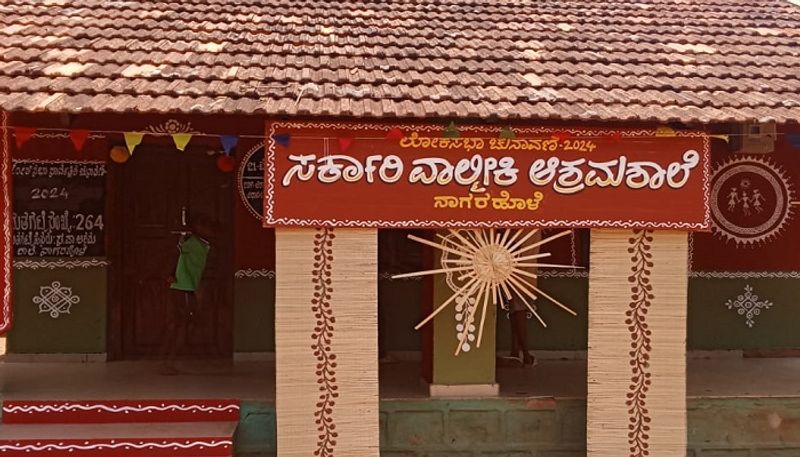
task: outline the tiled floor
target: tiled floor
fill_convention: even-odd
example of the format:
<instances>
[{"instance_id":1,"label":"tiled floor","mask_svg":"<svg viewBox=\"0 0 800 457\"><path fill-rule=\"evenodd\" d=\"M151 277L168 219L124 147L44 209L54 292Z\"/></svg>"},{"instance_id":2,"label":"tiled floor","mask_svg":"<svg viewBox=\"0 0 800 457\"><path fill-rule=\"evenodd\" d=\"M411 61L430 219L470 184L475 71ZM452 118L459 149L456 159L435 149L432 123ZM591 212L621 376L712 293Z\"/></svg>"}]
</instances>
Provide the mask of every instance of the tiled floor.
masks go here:
<instances>
[{"instance_id":1,"label":"tiled floor","mask_svg":"<svg viewBox=\"0 0 800 457\"><path fill-rule=\"evenodd\" d=\"M84 399L189 398L233 398L269 401L275 397L275 377L274 362L182 362L179 375L160 375L159 364L150 362L68 363L0 363L0 395L4 399ZM688 367L688 396L693 397L800 397L800 358L745 359L737 358L718 359L690 359ZM544 360L532 369L501 369L498 373L502 396L537 396L564 398L580 398L586 396L586 363L582 360ZM380 364L381 398L418 398L427 396L427 386L420 380L418 362L389 362Z\"/></svg>"}]
</instances>

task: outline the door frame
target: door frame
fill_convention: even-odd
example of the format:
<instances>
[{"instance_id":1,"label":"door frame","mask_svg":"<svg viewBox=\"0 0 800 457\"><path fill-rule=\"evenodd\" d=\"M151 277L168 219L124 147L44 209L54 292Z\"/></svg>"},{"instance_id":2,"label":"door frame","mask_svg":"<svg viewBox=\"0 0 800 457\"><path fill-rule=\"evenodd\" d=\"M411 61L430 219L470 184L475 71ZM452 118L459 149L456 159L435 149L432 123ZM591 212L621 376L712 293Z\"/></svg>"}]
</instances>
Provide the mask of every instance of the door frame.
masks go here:
<instances>
[{"instance_id":1,"label":"door frame","mask_svg":"<svg viewBox=\"0 0 800 457\"><path fill-rule=\"evenodd\" d=\"M110 361L127 360L124 350L124 342L123 295L125 291L124 282L124 247L125 235L124 212L124 168L127 162L121 164L109 161L106 183L106 205L107 225L106 236L108 267L107 292L106 358ZM234 325L234 251L235 229L235 173L225 173L228 177L229 182L225 189L226 200L230 202L230 219L219 232L219 239L225 244L227 255L223 257L220 273L224 279L224 288L225 310L224 317L220 323L223 330L227 330L229 337L222 348L224 353L233 355ZM139 149L146 149L158 152L173 152L174 148L161 144L140 145ZM195 146L189 145L182 154L207 154L208 147L203 145Z\"/></svg>"}]
</instances>

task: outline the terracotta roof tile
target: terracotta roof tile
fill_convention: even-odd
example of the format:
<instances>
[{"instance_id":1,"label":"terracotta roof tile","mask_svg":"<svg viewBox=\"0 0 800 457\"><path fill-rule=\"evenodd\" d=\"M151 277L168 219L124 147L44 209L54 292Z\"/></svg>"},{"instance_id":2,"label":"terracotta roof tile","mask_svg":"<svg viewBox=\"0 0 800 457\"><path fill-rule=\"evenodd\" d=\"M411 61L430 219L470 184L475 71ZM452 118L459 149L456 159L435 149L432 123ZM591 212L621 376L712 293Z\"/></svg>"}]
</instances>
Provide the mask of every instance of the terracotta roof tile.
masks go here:
<instances>
[{"instance_id":1,"label":"terracotta roof tile","mask_svg":"<svg viewBox=\"0 0 800 457\"><path fill-rule=\"evenodd\" d=\"M733 0L604 0L600 2L550 1L511 4L497 0L470 2L463 0L336 1L313 0L299 4L282 0L193 0L185 2L107 2L103 0L61 0L42 5L36 0L0 0L0 108L36 111L98 111L243 113L404 117L479 117L512 119L627 120L722 122L773 118L782 123L800 118L800 49L800 8L783 0L744 2Z\"/></svg>"}]
</instances>

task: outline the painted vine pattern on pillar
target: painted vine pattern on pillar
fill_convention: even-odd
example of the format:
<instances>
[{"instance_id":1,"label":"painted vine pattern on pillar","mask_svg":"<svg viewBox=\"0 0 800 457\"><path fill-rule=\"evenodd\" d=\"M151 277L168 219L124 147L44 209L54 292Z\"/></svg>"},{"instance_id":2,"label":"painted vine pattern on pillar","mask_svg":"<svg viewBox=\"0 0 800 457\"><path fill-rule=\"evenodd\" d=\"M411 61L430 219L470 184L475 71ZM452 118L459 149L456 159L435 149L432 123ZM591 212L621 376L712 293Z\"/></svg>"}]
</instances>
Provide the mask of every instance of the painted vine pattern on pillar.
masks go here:
<instances>
[{"instance_id":1,"label":"painted vine pattern on pillar","mask_svg":"<svg viewBox=\"0 0 800 457\"><path fill-rule=\"evenodd\" d=\"M313 295L311 302L316 323L312 336L313 343L311 348L316 359L316 374L320 393L314 414L318 432L317 439L317 448L313 454L318 457L333 457L337 440L336 424L333 418L334 407L339 394L336 382L336 355L332 349L335 319L331 303L332 289L331 285L334 229L321 228L314 234L314 260L312 273Z\"/></svg>"},{"instance_id":2,"label":"painted vine pattern on pillar","mask_svg":"<svg viewBox=\"0 0 800 457\"><path fill-rule=\"evenodd\" d=\"M625 322L630 332L631 340L630 363L632 374L626 401L629 417L628 441L630 446L630 457L641 457L649 455L649 435L651 418L647 406L647 396L651 383L650 361L651 343L651 331L646 321L647 313L654 297L651 281L653 231L635 230L633 237L629 238L628 252L631 256L631 274L628 278L631 288L631 301L627 310Z\"/></svg>"},{"instance_id":3,"label":"painted vine pattern on pillar","mask_svg":"<svg viewBox=\"0 0 800 457\"><path fill-rule=\"evenodd\" d=\"M0 111L0 142L2 142L0 153L0 198L3 198L0 202L0 220L2 224L0 231L0 266L0 336L11 328L12 311L11 307L12 293L12 226L11 222L12 216L12 168L11 153L9 141L8 114L4 111Z\"/></svg>"}]
</instances>

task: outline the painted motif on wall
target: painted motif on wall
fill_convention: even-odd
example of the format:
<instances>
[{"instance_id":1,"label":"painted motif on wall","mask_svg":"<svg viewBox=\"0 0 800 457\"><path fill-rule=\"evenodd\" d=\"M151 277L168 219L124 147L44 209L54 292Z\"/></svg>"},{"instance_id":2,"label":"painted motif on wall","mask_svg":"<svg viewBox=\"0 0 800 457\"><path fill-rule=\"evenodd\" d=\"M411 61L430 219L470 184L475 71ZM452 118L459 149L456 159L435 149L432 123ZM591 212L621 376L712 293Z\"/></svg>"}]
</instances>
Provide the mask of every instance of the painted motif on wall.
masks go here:
<instances>
[{"instance_id":1,"label":"painted motif on wall","mask_svg":"<svg viewBox=\"0 0 800 457\"><path fill-rule=\"evenodd\" d=\"M440 125L427 124L275 122L267 125L268 146L265 161L264 226L327 226L395 228L498 227L640 227L697 230L710 229L708 198L708 137L700 132L679 132L671 136L660 136L656 130L617 130L528 127L515 128L500 138L501 129L495 126L469 125L444 131Z\"/></svg>"},{"instance_id":2,"label":"painted motif on wall","mask_svg":"<svg viewBox=\"0 0 800 457\"><path fill-rule=\"evenodd\" d=\"M69 161L14 160L12 169L14 181L13 225L14 229L14 256L19 257L70 257L103 256L105 252L105 223L104 219L106 162Z\"/></svg>"},{"instance_id":3,"label":"painted motif on wall","mask_svg":"<svg viewBox=\"0 0 800 457\"><path fill-rule=\"evenodd\" d=\"M779 271L788 272L800 270L800 226L795 215L800 208L796 189L800 171L800 155L781 138L776 144L776 152L767 154L757 155L731 154L726 148L715 149L712 154L712 174L710 200L711 205L712 233L693 233L690 242L690 265L694 272L748 272Z\"/></svg>"},{"instance_id":4,"label":"painted motif on wall","mask_svg":"<svg viewBox=\"0 0 800 457\"><path fill-rule=\"evenodd\" d=\"M71 287L65 286L59 281L54 281L50 284L39 287L39 294L32 299L33 303L38 306L38 311L40 314L44 313L48 314L51 318L56 319L65 314L70 314L72 306L80 302L80 297L74 294Z\"/></svg>"},{"instance_id":5,"label":"painted motif on wall","mask_svg":"<svg viewBox=\"0 0 800 457\"><path fill-rule=\"evenodd\" d=\"M751 156L743 156L728 159L718 165L713 174L711 193L712 225L714 232L723 238L734 242L738 245L766 243L779 234L791 218L794 195L788 176L782 167L766 158Z\"/></svg>"},{"instance_id":6,"label":"painted motif on wall","mask_svg":"<svg viewBox=\"0 0 800 457\"><path fill-rule=\"evenodd\" d=\"M727 309L736 311L739 316L744 316L746 325L751 329L755 324L755 318L761 314L763 310L770 309L774 304L768 300L760 299L758 295L753 292L753 287L748 284L744 287L744 292L733 299L729 299L725 304Z\"/></svg>"}]
</instances>

